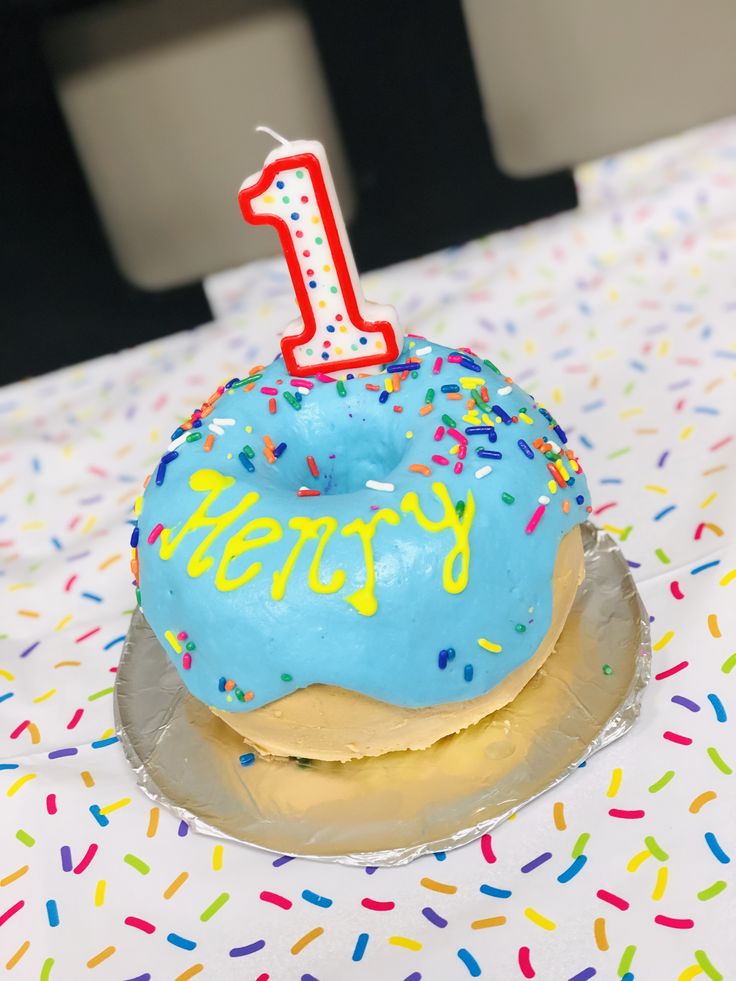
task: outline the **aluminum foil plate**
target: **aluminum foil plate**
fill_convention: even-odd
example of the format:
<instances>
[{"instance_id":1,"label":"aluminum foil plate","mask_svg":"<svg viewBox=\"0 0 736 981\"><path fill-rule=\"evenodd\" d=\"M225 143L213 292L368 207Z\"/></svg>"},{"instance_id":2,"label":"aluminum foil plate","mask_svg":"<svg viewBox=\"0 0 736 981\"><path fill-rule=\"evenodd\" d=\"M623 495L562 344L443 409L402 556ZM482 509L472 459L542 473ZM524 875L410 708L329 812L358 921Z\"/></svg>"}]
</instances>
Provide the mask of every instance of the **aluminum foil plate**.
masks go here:
<instances>
[{"instance_id":1,"label":"aluminum foil plate","mask_svg":"<svg viewBox=\"0 0 736 981\"><path fill-rule=\"evenodd\" d=\"M625 733L638 717L642 694L650 674L651 649L648 618L624 557L609 536L589 524L583 526L586 574L558 644L538 673L511 703L480 722L421 751L400 752L343 763L257 757L255 763L243 768L238 758L250 750L241 737L189 693L140 611L134 614L122 654L115 686L116 729L142 791L200 832L283 853L356 865L401 865L423 854L458 847L488 832L527 803L561 782L585 759Z\"/></svg>"}]
</instances>

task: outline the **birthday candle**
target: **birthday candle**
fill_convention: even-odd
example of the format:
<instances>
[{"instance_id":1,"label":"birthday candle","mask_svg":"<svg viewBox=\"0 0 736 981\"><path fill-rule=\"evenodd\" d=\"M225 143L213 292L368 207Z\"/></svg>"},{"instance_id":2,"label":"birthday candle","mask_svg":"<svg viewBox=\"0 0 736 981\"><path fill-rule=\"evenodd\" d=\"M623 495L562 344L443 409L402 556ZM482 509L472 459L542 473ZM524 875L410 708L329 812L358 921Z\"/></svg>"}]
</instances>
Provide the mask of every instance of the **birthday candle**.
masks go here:
<instances>
[{"instance_id":1,"label":"birthday candle","mask_svg":"<svg viewBox=\"0 0 736 981\"><path fill-rule=\"evenodd\" d=\"M396 313L391 307L367 302L363 296L352 252L323 145L315 141L285 142L269 154L261 172L246 179L239 192L239 201L244 218L252 224L270 224L277 228L302 316L287 327L281 346L287 369L296 376L354 370L370 373L398 357L401 348L400 333Z\"/></svg>"}]
</instances>

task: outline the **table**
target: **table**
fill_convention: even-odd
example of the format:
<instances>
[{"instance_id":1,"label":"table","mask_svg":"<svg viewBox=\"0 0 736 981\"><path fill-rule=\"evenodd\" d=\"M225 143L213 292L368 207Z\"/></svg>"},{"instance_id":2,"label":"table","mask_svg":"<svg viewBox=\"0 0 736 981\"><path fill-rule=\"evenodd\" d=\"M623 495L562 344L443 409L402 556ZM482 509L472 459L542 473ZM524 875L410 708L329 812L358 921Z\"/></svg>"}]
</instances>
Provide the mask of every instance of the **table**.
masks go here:
<instances>
[{"instance_id":1,"label":"table","mask_svg":"<svg viewBox=\"0 0 736 981\"><path fill-rule=\"evenodd\" d=\"M736 794L736 555L733 517L736 403L736 120L729 120L579 168L581 208L571 213L365 276L366 295L397 305L404 327L445 343L465 343L498 363L558 414L585 464L595 504L593 518L622 543L653 620L653 675L636 729L494 832L491 839L395 869L368 870L289 859L195 834L140 793L114 736L111 695L115 669L133 603L127 564L132 502L172 429L218 383L275 351L275 334L295 313L292 291L281 260L266 261L214 277L206 284L218 320L202 328L6 388L0 394L0 635L0 961L10 978L171 979L452 979L676 979L736 977L735 922Z\"/></svg>"}]
</instances>

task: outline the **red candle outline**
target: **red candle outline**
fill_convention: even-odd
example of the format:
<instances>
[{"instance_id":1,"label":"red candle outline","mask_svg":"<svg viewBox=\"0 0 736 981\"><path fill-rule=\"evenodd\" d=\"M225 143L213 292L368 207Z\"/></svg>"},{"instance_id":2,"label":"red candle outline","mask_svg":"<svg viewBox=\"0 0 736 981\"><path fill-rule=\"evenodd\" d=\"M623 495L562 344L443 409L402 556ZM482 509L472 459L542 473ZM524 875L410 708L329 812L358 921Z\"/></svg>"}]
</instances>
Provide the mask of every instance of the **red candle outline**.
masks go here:
<instances>
[{"instance_id":1,"label":"red candle outline","mask_svg":"<svg viewBox=\"0 0 736 981\"><path fill-rule=\"evenodd\" d=\"M255 225L272 225L278 233L294 288L304 327L300 334L283 337L281 343L283 357L290 374L300 377L336 370L355 369L394 361L400 354L393 324L385 320L370 321L363 318L360 312L353 282L345 257L342 243L323 176L320 162L314 154L307 152L279 158L267 164L254 184L239 191L238 198L244 220ZM294 349L309 342L316 334L316 320L287 221L277 216L254 214L251 201L267 190L281 171L303 168L309 171L324 230L332 255L349 322L363 333L382 333L386 344L386 351L379 354L322 360L312 365L300 366L295 362Z\"/></svg>"}]
</instances>

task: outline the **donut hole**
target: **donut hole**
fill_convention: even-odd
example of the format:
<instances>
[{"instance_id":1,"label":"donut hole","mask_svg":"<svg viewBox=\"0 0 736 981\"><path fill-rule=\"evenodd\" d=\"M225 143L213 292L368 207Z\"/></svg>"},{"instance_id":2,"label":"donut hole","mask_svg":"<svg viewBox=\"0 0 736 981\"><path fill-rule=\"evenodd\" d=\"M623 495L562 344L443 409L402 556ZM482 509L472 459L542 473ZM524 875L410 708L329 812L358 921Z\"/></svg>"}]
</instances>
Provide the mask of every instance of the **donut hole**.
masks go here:
<instances>
[{"instance_id":1,"label":"donut hole","mask_svg":"<svg viewBox=\"0 0 736 981\"><path fill-rule=\"evenodd\" d=\"M410 442L406 437L406 427L392 411L368 412L361 408L345 410L336 415L311 410L305 406L305 410L291 415L289 433L282 433L287 448L280 457L276 466L269 467L269 477L283 487L294 490L304 486L319 490L322 495L350 494L365 488L366 480L384 481L402 460ZM319 470L319 477L313 477L306 465L307 455L313 457Z\"/></svg>"}]
</instances>

